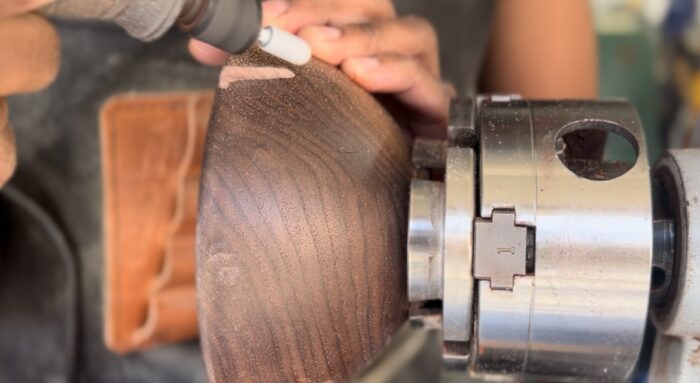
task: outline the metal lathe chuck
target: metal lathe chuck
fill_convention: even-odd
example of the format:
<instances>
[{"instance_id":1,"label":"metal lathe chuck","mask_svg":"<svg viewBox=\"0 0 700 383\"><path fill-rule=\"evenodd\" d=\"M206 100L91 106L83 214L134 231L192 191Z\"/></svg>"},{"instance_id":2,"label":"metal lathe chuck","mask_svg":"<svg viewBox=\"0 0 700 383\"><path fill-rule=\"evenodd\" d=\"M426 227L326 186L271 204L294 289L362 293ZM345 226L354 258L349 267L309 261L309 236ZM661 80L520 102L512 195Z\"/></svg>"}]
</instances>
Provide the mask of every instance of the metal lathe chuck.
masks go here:
<instances>
[{"instance_id":1,"label":"metal lathe chuck","mask_svg":"<svg viewBox=\"0 0 700 383\"><path fill-rule=\"evenodd\" d=\"M634 367L642 344L651 291L653 224L651 183L643 132L634 107L622 101L580 102L523 101L515 97L494 96L452 102L448 142L417 140L414 149L414 163L421 169L411 187L408 239L408 292L414 316L442 328L443 358L448 368L465 370L472 376L546 380L581 379L624 380ZM616 158L609 153L624 153Z\"/></svg>"},{"instance_id":2,"label":"metal lathe chuck","mask_svg":"<svg viewBox=\"0 0 700 383\"><path fill-rule=\"evenodd\" d=\"M651 317L657 331L649 377L649 382L700 382L700 149L695 149L670 150L657 164L653 172L655 190L654 203L655 228L654 257L652 275Z\"/></svg>"}]
</instances>

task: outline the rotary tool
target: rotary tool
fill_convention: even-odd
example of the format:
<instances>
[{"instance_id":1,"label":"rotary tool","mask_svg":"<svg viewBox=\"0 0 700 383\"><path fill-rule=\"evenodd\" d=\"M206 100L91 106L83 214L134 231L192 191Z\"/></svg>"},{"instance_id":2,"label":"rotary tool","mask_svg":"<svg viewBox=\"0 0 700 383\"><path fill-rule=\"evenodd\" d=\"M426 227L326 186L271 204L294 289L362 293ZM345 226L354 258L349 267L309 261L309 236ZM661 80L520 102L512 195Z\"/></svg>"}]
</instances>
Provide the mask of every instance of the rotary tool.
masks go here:
<instances>
[{"instance_id":1,"label":"rotary tool","mask_svg":"<svg viewBox=\"0 0 700 383\"><path fill-rule=\"evenodd\" d=\"M174 25L195 38L232 54L241 53L249 48L257 42L261 49L271 54L296 65L302 65L310 60L311 50L306 42L294 35L271 26L261 28L262 13L260 0L60 0L43 8L41 12L48 16L112 21L122 27L132 36L143 41L151 41L157 39Z\"/></svg>"}]
</instances>

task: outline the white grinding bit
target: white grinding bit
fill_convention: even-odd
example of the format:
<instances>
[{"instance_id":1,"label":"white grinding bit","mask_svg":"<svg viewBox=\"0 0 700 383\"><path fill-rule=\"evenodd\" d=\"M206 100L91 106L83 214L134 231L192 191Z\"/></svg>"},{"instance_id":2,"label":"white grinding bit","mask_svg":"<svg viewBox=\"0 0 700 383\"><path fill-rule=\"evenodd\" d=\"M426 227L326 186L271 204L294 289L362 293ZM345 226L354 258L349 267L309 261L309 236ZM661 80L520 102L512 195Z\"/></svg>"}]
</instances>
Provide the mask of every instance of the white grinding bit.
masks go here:
<instances>
[{"instance_id":1,"label":"white grinding bit","mask_svg":"<svg viewBox=\"0 0 700 383\"><path fill-rule=\"evenodd\" d=\"M307 42L296 36L283 30L274 27L268 26L261 29L258 39L258 44L262 50L272 55L296 65L303 65L309 62L311 58L311 49Z\"/></svg>"}]
</instances>

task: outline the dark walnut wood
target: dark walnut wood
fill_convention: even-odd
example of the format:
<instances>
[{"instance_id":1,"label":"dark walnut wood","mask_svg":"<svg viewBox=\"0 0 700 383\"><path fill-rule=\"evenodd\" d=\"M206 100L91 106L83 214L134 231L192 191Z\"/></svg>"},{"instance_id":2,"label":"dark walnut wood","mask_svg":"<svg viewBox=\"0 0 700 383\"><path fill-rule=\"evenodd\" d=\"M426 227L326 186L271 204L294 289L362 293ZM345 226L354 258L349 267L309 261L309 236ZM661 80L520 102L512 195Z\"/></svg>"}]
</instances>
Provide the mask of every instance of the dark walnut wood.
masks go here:
<instances>
[{"instance_id":1,"label":"dark walnut wood","mask_svg":"<svg viewBox=\"0 0 700 383\"><path fill-rule=\"evenodd\" d=\"M296 75L292 78L236 81L218 92L208 134L203 168L198 227L197 280L201 340L210 381L221 382L259 381L264 382L289 381L306 382L347 381L373 360L407 316L405 242L408 189L410 176L409 139L379 104L336 69L315 61L303 67L294 67L256 50L230 60L228 66L289 68Z\"/></svg>"}]
</instances>

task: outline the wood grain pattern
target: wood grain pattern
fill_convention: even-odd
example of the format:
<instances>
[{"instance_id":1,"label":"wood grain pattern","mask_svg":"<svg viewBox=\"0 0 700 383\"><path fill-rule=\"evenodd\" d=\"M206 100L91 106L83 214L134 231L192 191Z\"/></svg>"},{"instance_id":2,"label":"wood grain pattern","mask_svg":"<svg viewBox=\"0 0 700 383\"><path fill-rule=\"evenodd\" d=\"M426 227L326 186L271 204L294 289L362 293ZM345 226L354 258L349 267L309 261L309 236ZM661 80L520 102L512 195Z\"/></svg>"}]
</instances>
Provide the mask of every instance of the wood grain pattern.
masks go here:
<instances>
[{"instance_id":1,"label":"wood grain pattern","mask_svg":"<svg viewBox=\"0 0 700 383\"><path fill-rule=\"evenodd\" d=\"M294 67L256 50L229 60L228 65L289 67L296 75L292 79L238 80L217 94L206 145L197 235L197 282L201 339L210 382L275 381L319 382L349 380L374 358L407 316L405 269L405 233L410 165L409 140L379 104L336 69L315 61L303 67Z\"/></svg>"}]
</instances>

